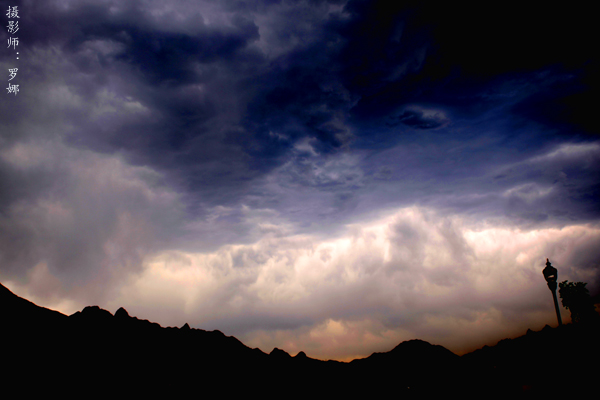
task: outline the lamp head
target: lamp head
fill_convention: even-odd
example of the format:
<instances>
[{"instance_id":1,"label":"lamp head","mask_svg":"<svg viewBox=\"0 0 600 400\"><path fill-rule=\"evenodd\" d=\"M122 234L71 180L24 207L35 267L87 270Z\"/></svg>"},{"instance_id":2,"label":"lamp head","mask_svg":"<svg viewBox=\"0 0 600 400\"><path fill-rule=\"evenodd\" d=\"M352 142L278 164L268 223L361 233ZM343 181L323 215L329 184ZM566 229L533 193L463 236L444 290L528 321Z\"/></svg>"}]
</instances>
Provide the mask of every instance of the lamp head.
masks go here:
<instances>
[{"instance_id":1,"label":"lamp head","mask_svg":"<svg viewBox=\"0 0 600 400\"><path fill-rule=\"evenodd\" d=\"M549 284L557 281L557 269L553 267L552 266L548 259L547 258L546 266L543 271L543 274L545 279Z\"/></svg>"}]
</instances>

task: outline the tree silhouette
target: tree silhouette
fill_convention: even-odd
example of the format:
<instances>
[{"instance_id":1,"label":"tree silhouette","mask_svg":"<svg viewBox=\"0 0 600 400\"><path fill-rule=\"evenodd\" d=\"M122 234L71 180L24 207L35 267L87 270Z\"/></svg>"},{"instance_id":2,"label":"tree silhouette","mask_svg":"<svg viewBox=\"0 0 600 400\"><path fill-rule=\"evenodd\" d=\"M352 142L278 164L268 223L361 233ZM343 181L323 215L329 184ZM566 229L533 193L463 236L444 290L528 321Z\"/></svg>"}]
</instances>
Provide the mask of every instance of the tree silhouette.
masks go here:
<instances>
[{"instance_id":1,"label":"tree silhouette","mask_svg":"<svg viewBox=\"0 0 600 400\"><path fill-rule=\"evenodd\" d=\"M589 292L586 287L587 283L579 282L570 282L566 280L559 284L559 293L563 306L571 312L571 318L574 323L585 322L589 322L598 317L595 310L595 307L591 299Z\"/></svg>"}]
</instances>

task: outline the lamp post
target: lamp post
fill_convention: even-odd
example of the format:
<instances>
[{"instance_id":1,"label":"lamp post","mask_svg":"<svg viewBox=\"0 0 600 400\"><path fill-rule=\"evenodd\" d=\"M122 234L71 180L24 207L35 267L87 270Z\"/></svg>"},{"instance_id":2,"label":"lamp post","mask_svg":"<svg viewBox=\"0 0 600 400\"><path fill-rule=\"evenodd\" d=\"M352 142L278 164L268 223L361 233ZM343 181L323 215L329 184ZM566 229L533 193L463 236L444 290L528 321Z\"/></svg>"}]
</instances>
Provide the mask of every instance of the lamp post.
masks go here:
<instances>
[{"instance_id":1,"label":"lamp post","mask_svg":"<svg viewBox=\"0 0 600 400\"><path fill-rule=\"evenodd\" d=\"M543 271L544 277L553 296L555 308L559 326L561 326L562 322L556 294L557 284L557 269L552 266L547 258L546 266Z\"/></svg>"}]
</instances>

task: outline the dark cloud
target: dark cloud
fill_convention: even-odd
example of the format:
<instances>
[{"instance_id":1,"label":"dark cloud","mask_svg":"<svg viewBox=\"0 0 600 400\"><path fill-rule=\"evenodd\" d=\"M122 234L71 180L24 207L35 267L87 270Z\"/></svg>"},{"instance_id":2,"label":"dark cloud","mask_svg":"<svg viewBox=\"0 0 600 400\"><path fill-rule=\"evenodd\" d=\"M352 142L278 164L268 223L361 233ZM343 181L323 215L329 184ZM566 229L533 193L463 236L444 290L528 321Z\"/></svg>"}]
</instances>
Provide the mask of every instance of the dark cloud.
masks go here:
<instances>
[{"instance_id":1,"label":"dark cloud","mask_svg":"<svg viewBox=\"0 0 600 400\"><path fill-rule=\"evenodd\" d=\"M294 52L272 63L272 67L265 76L261 77L262 84L256 88L261 94L248 106L248 126L258 125L262 129L277 132L295 140L308 136L317 138L319 150L328 152L345 144L351 137L345 124L346 115L356 99L340 84L335 72L335 66L331 64L330 56L326 43L319 43L309 48Z\"/></svg>"},{"instance_id":2,"label":"dark cloud","mask_svg":"<svg viewBox=\"0 0 600 400\"><path fill-rule=\"evenodd\" d=\"M386 127L400 124L418 129L442 128L447 122L445 115L427 115L409 105L423 102L468 117L502 107L506 101L516 101L514 91L523 97L523 85L505 86L508 78L517 83L521 74L570 55L575 56L567 66L579 65L587 59L577 50L560 45L555 55L535 47L529 55L524 22L537 12L553 15L554 11L526 9L519 15L486 15L486 23L468 17L462 8L408 4L390 6L380 2L273 2L225 3L222 10L214 2L195 6L185 1L166 7L139 1L123 5L113 2L47 3L30 11L26 21L37 27L26 32L24 38L33 47L59 46L68 66L86 77L70 87L90 102L98 102L98 92L108 86L117 96L130 97L148 109L147 115L126 121L110 116L90 125L84 113L73 141L103 151L125 151L132 162L170 171L186 190L202 191L206 187L228 185L238 188L287 161L294 143L313 136L315 150L325 155L344 146L364 146L377 141L381 147L398 144L398 136L386 134ZM554 86L528 90L535 95L520 102L524 105L552 90L558 103L563 98ZM586 98L572 98L571 93L581 93L573 90L564 94L571 110L580 109ZM539 35L557 36L546 22L538 22ZM582 31L563 31L566 38L582 37ZM213 171L204 179L198 170ZM504 57L503 63L491 62L498 57ZM550 113L560 119L561 113ZM468 73L477 66L477 73Z\"/></svg>"},{"instance_id":3,"label":"dark cloud","mask_svg":"<svg viewBox=\"0 0 600 400\"><path fill-rule=\"evenodd\" d=\"M584 110L588 110L590 97L594 91L590 77L598 58L587 50L594 24L590 17L575 9L563 10L524 6L515 13L511 7L502 7L491 12L453 5L400 4L390 5L374 2L350 2L347 7L355 18L348 20L344 51L344 85L361 97L353 112L362 119L380 118L393 111L399 105L416 102L442 105L462 114L479 115L498 105L498 99L482 98L484 92L508 81L531 78L531 73L553 67L558 75L560 70L572 73L575 80L584 80L586 84L556 92L552 89L552 97L567 110L560 113L552 113L553 122L565 122L588 125L591 120ZM404 73L396 80L388 78L394 69L401 69ZM575 95L566 95L566 90Z\"/></svg>"},{"instance_id":4,"label":"dark cloud","mask_svg":"<svg viewBox=\"0 0 600 400\"><path fill-rule=\"evenodd\" d=\"M402 111L399 115L392 117L388 123L388 125L394 126L400 123L416 129L433 129L441 127L448 123L448 119L443 112L418 109L407 109Z\"/></svg>"},{"instance_id":5,"label":"dark cloud","mask_svg":"<svg viewBox=\"0 0 600 400\"><path fill-rule=\"evenodd\" d=\"M554 73L547 71L545 75L550 75L550 81L533 95L516 104L512 111L518 116L540 122L545 125L561 129L561 131L580 134L584 137L597 137L599 125L592 109L597 88L592 76L598 68L598 60L583 65L579 70L566 72L558 71Z\"/></svg>"}]
</instances>

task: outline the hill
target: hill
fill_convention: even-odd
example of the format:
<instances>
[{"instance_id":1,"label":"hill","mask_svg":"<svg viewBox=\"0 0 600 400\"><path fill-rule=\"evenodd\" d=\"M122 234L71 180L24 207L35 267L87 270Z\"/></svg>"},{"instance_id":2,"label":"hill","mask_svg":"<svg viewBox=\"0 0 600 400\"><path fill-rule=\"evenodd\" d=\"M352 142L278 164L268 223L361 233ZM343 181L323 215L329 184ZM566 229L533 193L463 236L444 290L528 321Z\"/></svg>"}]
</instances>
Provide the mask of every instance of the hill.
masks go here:
<instances>
[{"instance_id":1,"label":"hill","mask_svg":"<svg viewBox=\"0 0 600 400\"><path fill-rule=\"evenodd\" d=\"M61 393L68 397L87 397L91 395L129 396L220 395L228 397L255 394L270 398L293 395L314 397L343 396L389 396L409 398L458 393L464 396L525 396L554 394L563 389L570 394L592 388L599 371L596 362L599 351L597 326L564 326L560 329L545 328L539 332L530 331L522 337L500 341L496 346L484 348L460 357L443 347L416 340L402 342L389 352L379 353L347 363L312 359L302 352L294 357L277 348L269 354L248 347L238 340L221 332L193 329L187 324L181 327L162 327L156 323L130 316L122 307L113 314L96 306L88 307L70 316L39 306L17 296L0 284L0 303L1 329L4 347L2 362L3 390L14 395Z\"/></svg>"}]
</instances>

